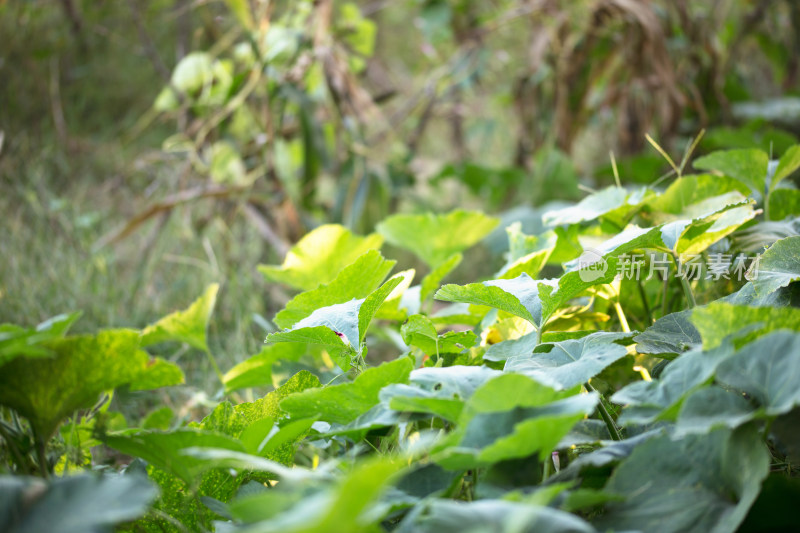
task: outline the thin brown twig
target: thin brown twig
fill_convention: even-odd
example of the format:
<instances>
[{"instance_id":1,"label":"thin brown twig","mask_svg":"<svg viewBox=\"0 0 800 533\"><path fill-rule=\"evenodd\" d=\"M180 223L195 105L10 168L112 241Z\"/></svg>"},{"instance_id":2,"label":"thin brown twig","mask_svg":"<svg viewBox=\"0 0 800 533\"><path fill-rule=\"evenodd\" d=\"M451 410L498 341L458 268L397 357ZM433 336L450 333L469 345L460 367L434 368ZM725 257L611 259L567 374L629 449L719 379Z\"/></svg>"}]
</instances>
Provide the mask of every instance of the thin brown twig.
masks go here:
<instances>
[{"instance_id":1,"label":"thin brown twig","mask_svg":"<svg viewBox=\"0 0 800 533\"><path fill-rule=\"evenodd\" d=\"M133 233L139 226L152 217L162 212L170 210L179 205L199 199L208 198L218 198L227 197L245 190L248 186L225 187L213 186L208 187L204 186L181 191L169 196L163 200L152 205L129 220L122 228L109 232L93 244L93 250L97 250L111 244L115 244Z\"/></svg>"}]
</instances>

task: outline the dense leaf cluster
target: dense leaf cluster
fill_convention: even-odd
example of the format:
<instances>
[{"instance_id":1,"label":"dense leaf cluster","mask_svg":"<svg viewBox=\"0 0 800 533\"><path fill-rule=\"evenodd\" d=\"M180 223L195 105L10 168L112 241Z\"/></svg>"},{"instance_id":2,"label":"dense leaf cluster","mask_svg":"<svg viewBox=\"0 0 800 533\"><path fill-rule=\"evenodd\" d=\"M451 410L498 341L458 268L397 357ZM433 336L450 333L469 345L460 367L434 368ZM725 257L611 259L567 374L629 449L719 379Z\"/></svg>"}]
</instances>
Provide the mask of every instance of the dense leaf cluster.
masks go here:
<instances>
[{"instance_id":1,"label":"dense leaf cluster","mask_svg":"<svg viewBox=\"0 0 800 533\"><path fill-rule=\"evenodd\" d=\"M362 238L337 225L320 226L295 245L282 265L260 267L264 277L299 291L273 319L279 329L266 337L264 350L219 376L227 398L199 422L175 422L170 411L157 410L133 428L109 409L110 391L151 389L183 383L181 368L146 351L159 342L181 342L212 357L205 337L218 289L214 284L195 303L142 330L110 330L91 335L66 335L77 314L57 317L33 329L0 325L0 391L3 455L13 476L0 477L0 525L7 531L38 531L44 521L63 521L63 531L101 531L116 524L125 531L359 531L714 532L790 530L799 527L795 515L776 516L769 509L789 505L798 493L800 384L799 235L770 239L769 225L778 222L763 209L791 188L788 176L800 166L800 148L793 148L773 165L764 153L747 149L714 153L695 163L709 174L679 176L666 189L613 187L594 193L575 206L541 214L546 232L525 236L518 224L509 226L507 263L492 279L461 285L441 283L464 259L464 252L494 230L499 221L476 211L393 216L378 225L376 233ZM742 281L704 271L700 280L678 279L675 273L694 256L749 256L766 249ZM384 241L415 254L428 268L418 282L414 269L392 273L396 263L380 253ZM617 275L633 254L641 258L643 273L661 257L669 258L666 272L631 280ZM99 450L120 454L121 468L95 475ZM391 344L394 355L381 363L368 356L369 346ZM239 391L267 386L275 389L254 401L242 401ZM589 265L579 257L585 246L597 256ZM784 224L800 215L800 205L793 204Z\"/></svg>"}]
</instances>

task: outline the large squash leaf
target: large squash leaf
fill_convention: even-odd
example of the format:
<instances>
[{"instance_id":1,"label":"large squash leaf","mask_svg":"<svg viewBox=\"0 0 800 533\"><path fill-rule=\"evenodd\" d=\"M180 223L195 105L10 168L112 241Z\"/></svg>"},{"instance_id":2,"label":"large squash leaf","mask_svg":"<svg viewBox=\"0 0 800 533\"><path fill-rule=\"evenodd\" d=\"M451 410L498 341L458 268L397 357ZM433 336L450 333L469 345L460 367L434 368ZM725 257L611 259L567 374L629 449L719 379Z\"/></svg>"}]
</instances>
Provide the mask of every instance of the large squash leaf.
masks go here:
<instances>
[{"instance_id":1,"label":"large squash leaf","mask_svg":"<svg viewBox=\"0 0 800 533\"><path fill-rule=\"evenodd\" d=\"M389 385L381 389L379 394L381 402L398 411L432 414L453 422L458 421L465 403L484 383L502 374L498 371L485 367L475 367L455 365L448 367L430 367L418 369L411 372L408 384L397 384Z\"/></svg>"},{"instance_id":2,"label":"large squash leaf","mask_svg":"<svg viewBox=\"0 0 800 533\"><path fill-rule=\"evenodd\" d=\"M53 434L60 422L78 409L92 407L102 392L133 382L145 371L150 361L149 356L139 348L139 331L122 329L102 331L96 335L87 335L68 337L47 342L44 346L55 354L53 357L17 358L3 366L0 375L0 404L13 408L28 419L40 438L46 438Z\"/></svg>"},{"instance_id":3,"label":"large squash leaf","mask_svg":"<svg viewBox=\"0 0 800 533\"><path fill-rule=\"evenodd\" d=\"M377 225L377 231L392 244L411 251L432 268L436 268L455 254L463 251L477 243L492 231L499 222L499 220L479 212L456 210L444 215L437 215L429 213L417 215L393 215Z\"/></svg>"},{"instance_id":4,"label":"large squash leaf","mask_svg":"<svg viewBox=\"0 0 800 533\"><path fill-rule=\"evenodd\" d=\"M759 261L753 264L747 274L747 278L752 281L756 294L763 297L795 281L800 280L800 236L794 236L777 241L762 254Z\"/></svg>"},{"instance_id":5,"label":"large squash leaf","mask_svg":"<svg viewBox=\"0 0 800 533\"><path fill-rule=\"evenodd\" d=\"M747 185L754 194L764 195L769 157L765 152L757 149L735 149L729 150L717 151L695 160L693 164L695 168L703 170L716 170Z\"/></svg>"},{"instance_id":6,"label":"large squash leaf","mask_svg":"<svg viewBox=\"0 0 800 533\"><path fill-rule=\"evenodd\" d=\"M270 281L279 282L301 290L307 291L315 288L319 285L333 281L340 271L357 260L359 256L372 249L380 249L384 238L377 234L373 234L363 237L354 234L341 225L330 224L318 227L304 236L289 252L281 265L259 265L259 271Z\"/></svg>"},{"instance_id":7,"label":"large squash leaf","mask_svg":"<svg viewBox=\"0 0 800 533\"><path fill-rule=\"evenodd\" d=\"M732 335L738 335L735 342L736 346L741 346L771 331L779 329L789 329L795 331L800 331L800 310L792 307L754 307L747 305L736 305L724 302L714 302L705 306L695 308L692 312L690 320L699 332L702 339L704 348L709 349L720 345L725 337Z\"/></svg>"},{"instance_id":8,"label":"large squash leaf","mask_svg":"<svg viewBox=\"0 0 800 533\"><path fill-rule=\"evenodd\" d=\"M350 422L378 403L380 390L391 383L406 383L414 365L410 358L403 358L367 369L352 382L312 389L287 396L280 404L281 408L297 419L316 417L324 421L342 424Z\"/></svg>"},{"instance_id":9,"label":"large squash leaf","mask_svg":"<svg viewBox=\"0 0 800 533\"><path fill-rule=\"evenodd\" d=\"M688 436L676 441L667 436L650 439L634 449L633 454L618 467L605 487L606 491L622 495L626 498L621 502L609 504L606 513L598 519L597 525L604 530L633 530L657 533L682 533L688 531L704 531L718 533L734 533L759 493L762 482L769 472L769 456L754 427L743 427L733 431L722 429L707 435Z\"/></svg>"},{"instance_id":10,"label":"large squash leaf","mask_svg":"<svg viewBox=\"0 0 800 533\"><path fill-rule=\"evenodd\" d=\"M39 479L7 476L0 477L0 529L9 533L35 533L47 531L57 531L61 533L80 533L109 531L115 526L132 520L146 513L149 504L157 495L157 489L140 475L111 475L99 476L89 473L76 476L59 478L47 483Z\"/></svg>"},{"instance_id":11,"label":"large squash leaf","mask_svg":"<svg viewBox=\"0 0 800 533\"><path fill-rule=\"evenodd\" d=\"M314 289L300 294L296 296L286 304L285 308L276 315L274 321L280 328L289 328L296 323L312 314L316 309L336 304L341 304L351 300L364 298L380 286L396 262L385 260L377 250L370 250L361 256L352 264L345 267L330 284L322 284Z\"/></svg>"},{"instance_id":12,"label":"large squash leaf","mask_svg":"<svg viewBox=\"0 0 800 533\"><path fill-rule=\"evenodd\" d=\"M627 354L627 348L617 342L630 338L631 334L619 333L597 332L584 337L553 343L546 343L538 346L531 355L513 356L506 361L504 371L523 374L558 390L567 389L586 382L606 368Z\"/></svg>"},{"instance_id":13,"label":"large squash leaf","mask_svg":"<svg viewBox=\"0 0 800 533\"><path fill-rule=\"evenodd\" d=\"M459 419L459 426L434 452L434 460L443 467L450 469L472 468L514 458L526 457L538 452L540 457L544 457L554 449L575 423L593 412L598 400L596 393L573 395L575 390L558 392L527 377L519 374L502 374L478 388L466 403Z\"/></svg>"},{"instance_id":14,"label":"large squash leaf","mask_svg":"<svg viewBox=\"0 0 800 533\"><path fill-rule=\"evenodd\" d=\"M293 342L319 345L325 347L343 370L348 370L351 365L351 355L362 353L364 340L369 325L381 305L392 292L405 279L401 274L392 278L363 299L332 305L315 310L310 315L294 324L292 328L281 332L270 334L265 341L270 343L285 342Z\"/></svg>"}]
</instances>

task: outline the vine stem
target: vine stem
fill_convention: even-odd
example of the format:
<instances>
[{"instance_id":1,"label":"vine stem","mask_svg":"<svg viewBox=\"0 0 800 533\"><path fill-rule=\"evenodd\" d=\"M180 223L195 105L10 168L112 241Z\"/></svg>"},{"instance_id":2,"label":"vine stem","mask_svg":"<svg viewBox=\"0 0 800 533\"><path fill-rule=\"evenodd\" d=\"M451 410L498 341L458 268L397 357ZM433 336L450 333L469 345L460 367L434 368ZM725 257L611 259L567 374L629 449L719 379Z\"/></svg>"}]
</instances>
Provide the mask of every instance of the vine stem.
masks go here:
<instances>
[{"instance_id":1,"label":"vine stem","mask_svg":"<svg viewBox=\"0 0 800 533\"><path fill-rule=\"evenodd\" d=\"M46 441L38 436L40 435L35 435L35 446L37 454L37 458L39 465L39 469L41 474L44 479L49 479L50 475L48 463L46 455Z\"/></svg>"},{"instance_id":2,"label":"vine stem","mask_svg":"<svg viewBox=\"0 0 800 533\"><path fill-rule=\"evenodd\" d=\"M618 301L613 304L622 328L623 332L630 333L630 327L626 318L626 316L621 305Z\"/></svg>"},{"instance_id":3,"label":"vine stem","mask_svg":"<svg viewBox=\"0 0 800 533\"><path fill-rule=\"evenodd\" d=\"M647 296L642 283L641 280L637 280L637 284L638 290L644 309L646 315L648 319L648 327L654 323L652 312L648 303Z\"/></svg>"},{"instance_id":4,"label":"vine stem","mask_svg":"<svg viewBox=\"0 0 800 533\"><path fill-rule=\"evenodd\" d=\"M598 405L598 409L606 425L613 440L617 441L621 441L622 437L613 419L603 403L603 397L601 394ZM587 382L585 385L586 389L591 392L597 392L596 389Z\"/></svg>"},{"instance_id":5,"label":"vine stem","mask_svg":"<svg viewBox=\"0 0 800 533\"><path fill-rule=\"evenodd\" d=\"M689 283L685 276L680 278L684 293L687 299L688 304L690 309L696 307L696 301Z\"/></svg>"},{"instance_id":6,"label":"vine stem","mask_svg":"<svg viewBox=\"0 0 800 533\"><path fill-rule=\"evenodd\" d=\"M688 280L685 275L681 276L679 273L679 278L685 295L689 306L689 308L694 308L697 304L690 285ZM680 260L678 255L674 251L672 254L676 267L676 271L680 272Z\"/></svg>"},{"instance_id":7,"label":"vine stem","mask_svg":"<svg viewBox=\"0 0 800 533\"><path fill-rule=\"evenodd\" d=\"M548 479L552 475L553 465L552 455L549 453L543 464L543 469L542 480L544 481Z\"/></svg>"},{"instance_id":8,"label":"vine stem","mask_svg":"<svg viewBox=\"0 0 800 533\"><path fill-rule=\"evenodd\" d=\"M224 386L224 376L214 357L211 353L210 350L206 350L207 357L211 364L215 373L220 381Z\"/></svg>"}]
</instances>

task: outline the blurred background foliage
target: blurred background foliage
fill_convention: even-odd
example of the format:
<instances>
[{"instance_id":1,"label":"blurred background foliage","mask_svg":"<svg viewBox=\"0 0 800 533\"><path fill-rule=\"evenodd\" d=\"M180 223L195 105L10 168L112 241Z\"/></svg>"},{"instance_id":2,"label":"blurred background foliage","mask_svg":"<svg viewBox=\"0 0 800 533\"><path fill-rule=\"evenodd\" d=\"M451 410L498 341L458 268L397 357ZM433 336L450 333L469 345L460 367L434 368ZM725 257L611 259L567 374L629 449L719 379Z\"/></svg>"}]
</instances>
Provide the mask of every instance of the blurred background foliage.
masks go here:
<instances>
[{"instance_id":1,"label":"blurred background foliage","mask_svg":"<svg viewBox=\"0 0 800 533\"><path fill-rule=\"evenodd\" d=\"M623 183L652 182L668 173L670 166L644 139L648 133L676 159L702 128L707 130L696 153L722 148L761 147L777 157L800 136L800 4L792 0L497 0L480 2L463 0L223 0L0 0L0 295L0 321L33 324L65 310L83 309L79 331L109 326L141 326L192 300L210 281L224 282L209 337L225 368L258 350L271 318L290 296L259 277L257 263L279 263L290 245L320 223L337 222L365 234L390 212L480 208L536 232L536 206L572 200L615 181L609 155L612 151ZM499 267L499 254L477 249L454 275L455 281L488 274ZM408 265L426 269L398 251Z\"/></svg>"}]
</instances>

